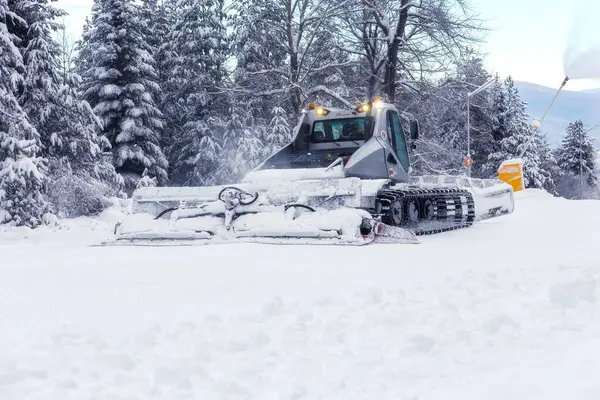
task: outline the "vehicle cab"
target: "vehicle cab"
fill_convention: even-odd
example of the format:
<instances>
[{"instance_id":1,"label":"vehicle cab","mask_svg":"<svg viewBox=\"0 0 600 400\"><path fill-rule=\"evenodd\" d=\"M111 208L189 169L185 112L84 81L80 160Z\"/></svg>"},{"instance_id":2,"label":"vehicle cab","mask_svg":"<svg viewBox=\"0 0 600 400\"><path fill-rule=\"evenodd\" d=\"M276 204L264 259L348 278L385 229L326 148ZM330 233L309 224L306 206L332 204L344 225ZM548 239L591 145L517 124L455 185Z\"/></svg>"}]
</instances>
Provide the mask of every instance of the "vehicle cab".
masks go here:
<instances>
[{"instance_id":1,"label":"vehicle cab","mask_svg":"<svg viewBox=\"0 0 600 400\"><path fill-rule=\"evenodd\" d=\"M262 169L281 168L297 168L326 167L339 158L345 166L346 176L354 176L366 179L390 179L400 182L408 182L410 163L407 141L400 119L403 118L409 121L411 137L414 141L418 136L418 124L407 115L401 115L394 105L382 102L379 98L374 101L362 104L354 109L332 109L310 104L304 114L302 122L292 143L287 146L264 163Z\"/></svg>"}]
</instances>

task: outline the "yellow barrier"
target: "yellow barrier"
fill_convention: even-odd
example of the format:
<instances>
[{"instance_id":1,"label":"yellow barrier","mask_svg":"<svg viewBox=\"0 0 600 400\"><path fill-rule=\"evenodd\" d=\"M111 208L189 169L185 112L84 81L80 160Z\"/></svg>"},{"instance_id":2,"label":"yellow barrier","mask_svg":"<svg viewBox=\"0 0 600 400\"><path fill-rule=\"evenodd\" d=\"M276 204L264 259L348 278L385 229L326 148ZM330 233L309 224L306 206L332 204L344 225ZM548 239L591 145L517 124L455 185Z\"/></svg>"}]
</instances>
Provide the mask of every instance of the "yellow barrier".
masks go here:
<instances>
[{"instance_id":1,"label":"yellow barrier","mask_svg":"<svg viewBox=\"0 0 600 400\"><path fill-rule=\"evenodd\" d=\"M500 166L498 170L498 178L502 181L509 184L513 187L513 191L516 192L524 190L523 162L522 159L511 159L503 162Z\"/></svg>"}]
</instances>

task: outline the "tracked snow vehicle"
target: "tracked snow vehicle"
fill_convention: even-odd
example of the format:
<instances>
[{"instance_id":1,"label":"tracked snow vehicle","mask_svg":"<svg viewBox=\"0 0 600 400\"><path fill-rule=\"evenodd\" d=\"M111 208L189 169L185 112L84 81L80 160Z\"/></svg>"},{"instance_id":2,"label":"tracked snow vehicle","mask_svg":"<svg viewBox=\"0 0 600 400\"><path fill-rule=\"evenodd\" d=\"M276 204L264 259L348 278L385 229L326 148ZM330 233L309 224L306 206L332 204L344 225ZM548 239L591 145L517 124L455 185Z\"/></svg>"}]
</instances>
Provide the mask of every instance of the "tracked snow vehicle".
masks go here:
<instances>
[{"instance_id":1,"label":"tracked snow vehicle","mask_svg":"<svg viewBox=\"0 0 600 400\"><path fill-rule=\"evenodd\" d=\"M309 105L291 143L281 149L248 174L240 184L209 187L150 187L137 189L133 196L133 216L116 227L116 242L125 243L180 241L220 242L243 241L277 243L281 242L363 244L376 240L400 243L417 243L416 236L469 227L477 220L513 212L514 200L511 186L498 180L471 179L464 176L430 176L412 177L409 149L419 137L419 124L411 115L398 112L395 106L377 99L348 110L337 110ZM403 122L408 128L410 138L407 143Z\"/></svg>"}]
</instances>

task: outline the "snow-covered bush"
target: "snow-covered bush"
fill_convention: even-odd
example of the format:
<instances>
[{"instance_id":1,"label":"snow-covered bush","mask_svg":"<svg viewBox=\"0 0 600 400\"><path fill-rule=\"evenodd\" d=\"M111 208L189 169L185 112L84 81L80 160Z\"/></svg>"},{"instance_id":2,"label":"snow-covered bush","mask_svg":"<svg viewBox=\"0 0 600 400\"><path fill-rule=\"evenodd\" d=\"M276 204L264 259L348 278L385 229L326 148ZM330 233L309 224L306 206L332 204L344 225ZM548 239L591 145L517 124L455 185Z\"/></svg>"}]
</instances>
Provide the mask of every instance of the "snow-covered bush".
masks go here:
<instances>
[{"instance_id":1,"label":"snow-covered bush","mask_svg":"<svg viewBox=\"0 0 600 400\"><path fill-rule=\"evenodd\" d=\"M65 173L57 177L53 177L53 184L48 186L47 197L52 206L52 211L60 217L65 217L70 218L82 216L93 216L99 214L112 204L108 199L113 193L111 188L95 180L69 173Z\"/></svg>"},{"instance_id":2,"label":"snow-covered bush","mask_svg":"<svg viewBox=\"0 0 600 400\"><path fill-rule=\"evenodd\" d=\"M47 210L47 205L42 196L43 188L47 180L44 160L21 157L15 159L8 157L0 163L0 210L3 210L0 219L0 224L5 223L20 226L36 227L43 222L43 216Z\"/></svg>"}]
</instances>

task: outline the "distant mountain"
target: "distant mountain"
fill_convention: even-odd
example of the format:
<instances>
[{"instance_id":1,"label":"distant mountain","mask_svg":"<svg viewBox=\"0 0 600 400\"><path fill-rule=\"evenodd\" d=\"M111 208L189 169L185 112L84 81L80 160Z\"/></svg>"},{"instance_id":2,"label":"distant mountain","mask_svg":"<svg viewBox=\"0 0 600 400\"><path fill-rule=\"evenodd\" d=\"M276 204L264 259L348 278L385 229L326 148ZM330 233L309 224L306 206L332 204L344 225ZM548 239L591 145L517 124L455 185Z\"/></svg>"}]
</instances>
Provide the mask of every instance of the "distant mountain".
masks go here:
<instances>
[{"instance_id":1,"label":"distant mountain","mask_svg":"<svg viewBox=\"0 0 600 400\"><path fill-rule=\"evenodd\" d=\"M596 94L600 94L600 88L595 88L593 89L589 89L583 90L580 92L589 93Z\"/></svg>"},{"instance_id":2,"label":"distant mountain","mask_svg":"<svg viewBox=\"0 0 600 400\"><path fill-rule=\"evenodd\" d=\"M542 125L542 130L547 133L550 144L555 147L561 143L567 124L581 118L586 127L590 128L600 123L600 89L594 89L582 91L570 91L563 88ZM550 88L527 82L515 81L515 85L518 89L522 99L527 103L528 113L535 119L540 119L552 100L558 88ZM600 126L589 133L597 139L595 146L600 149Z\"/></svg>"}]
</instances>

